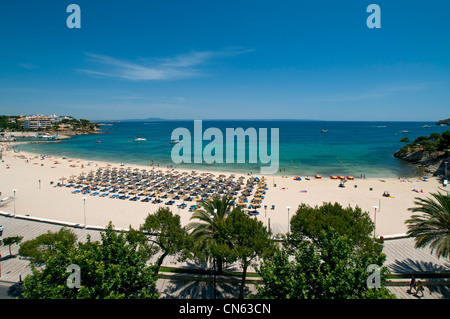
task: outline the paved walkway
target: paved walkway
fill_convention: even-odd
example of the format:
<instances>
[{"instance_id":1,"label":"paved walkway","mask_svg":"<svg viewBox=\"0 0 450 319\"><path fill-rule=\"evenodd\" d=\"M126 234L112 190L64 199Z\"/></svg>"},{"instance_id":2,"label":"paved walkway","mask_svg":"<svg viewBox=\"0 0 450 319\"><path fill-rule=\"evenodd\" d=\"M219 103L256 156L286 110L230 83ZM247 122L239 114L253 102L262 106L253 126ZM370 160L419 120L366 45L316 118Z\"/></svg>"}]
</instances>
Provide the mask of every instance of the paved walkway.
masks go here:
<instances>
[{"instance_id":1,"label":"paved walkway","mask_svg":"<svg viewBox=\"0 0 450 319\"><path fill-rule=\"evenodd\" d=\"M422 274L441 272L450 272L450 261L443 259L439 259L432 255L429 249L414 249L414 240L410 238L385 240L384 252L387 257L385 264L393 274ZM214 298L214 287L212 277L204 276L192 276L168 274L157 281L157 286L163 298ZM14 218L0 214L0 225L4 226L3 238L13 236L23 236L23 241L29 240L49 231L56 232L64 225L54 223L31 220L17 216ZM450 299L450 280L423 280L425 289L423 297L418 297L407 292L408 288L408 280L403 279L394 281L388 288L401 299ZM0 246L0 260L1 270L0 281L14 283L24 279L31 271L28 261L19 257L8 259L9 253L8 247ZM219 277L217 289L221 298L231 298L236 295L238 284L222 282ZM100 231L96 229L85 229L77 227L71 227L81 242L89 234L93 240L100 240ZM176 257L170 256L165 259L163 266L175 267L200 267L187 262L183 263L177 262ZM255 292L255 286L250 280L246 292ZM12 255L17 254L18 246L14 244L11 248ZM156 261L156 256L150 262ZM420 275L415 276L420 281ZM236 266L234 270L239 270ZM249 272L254 270L249 268Z\"/></svg>"}]
</instances>

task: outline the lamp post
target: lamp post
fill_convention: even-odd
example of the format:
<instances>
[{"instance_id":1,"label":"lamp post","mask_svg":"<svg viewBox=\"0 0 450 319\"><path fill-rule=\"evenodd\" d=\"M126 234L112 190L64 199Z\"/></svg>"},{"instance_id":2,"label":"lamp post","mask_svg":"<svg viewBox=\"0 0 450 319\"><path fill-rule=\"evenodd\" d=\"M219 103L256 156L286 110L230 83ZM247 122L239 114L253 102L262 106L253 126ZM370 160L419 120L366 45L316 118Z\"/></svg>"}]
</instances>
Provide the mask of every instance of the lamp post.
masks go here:
<instances>
[{"instance_id":1,"label":"lamp post","mask_svg":"<svg viewBox=\"0 0 450 319\"><path fill-rule=\"evenodd\" d=\"M15 216L16 210L16 191L18 190L14 189L13 190L13 196L14 200L13 211L13 216Z\"/></svg>"},{"instance_id":2,"label":"lamp post","mask_svg":"<svg viewBox=\"0 0 450 319\"><path fill-rule=\"evenodd\" d=\"M83 197L82 199L83 199L84 215L84 228L86 228L86 201L87 197Z\"/></svg>"},{"instance_id":3,"label":"lamp post","mask_svg":"<svg viewBox=\"0 0 450 319\"><path fill-rule=\"evenodd\" d=\"M445 173L445 179L447 179L447 166L448 162L447 161L444 163L445 167L444 165Z\"/></svg>"},{"instance_id":4,"label":"lamp post","mask_svg":"<svg viewBox=\"0 0 450 319\"><path fill-rule=\"evenodd\" d=\"M374 221L374 233L373 237L375 240L376 234L376 215L378 207L377 206L373 206L374 210L375 208Z\"/></svg>"},{"instance_id":5,"label":"lamp post","mask_svg":"<svg viewBox=\"0 0 450 319\"><path fill-rule=\"evenodd\" d=\"M286 207L288 211L288 235L290 231L290 214L289 216L290 212L290 208L291 208L290 206L286 206Z\"/></svg>"},{"instance_id":6,"label":"lamp post","mask_svg":"<svg viewBox=\"0 0 450 319\"><path fill-rule=\"evenodd\" d=\"M217 285L216 280L216 258L214 255L214 299L216 299L217 295L217 288L216 290ZM217 209L214 209L213 224L213 237L215 237L215 218L217 215Z\"/></svg>"}]
</instances>

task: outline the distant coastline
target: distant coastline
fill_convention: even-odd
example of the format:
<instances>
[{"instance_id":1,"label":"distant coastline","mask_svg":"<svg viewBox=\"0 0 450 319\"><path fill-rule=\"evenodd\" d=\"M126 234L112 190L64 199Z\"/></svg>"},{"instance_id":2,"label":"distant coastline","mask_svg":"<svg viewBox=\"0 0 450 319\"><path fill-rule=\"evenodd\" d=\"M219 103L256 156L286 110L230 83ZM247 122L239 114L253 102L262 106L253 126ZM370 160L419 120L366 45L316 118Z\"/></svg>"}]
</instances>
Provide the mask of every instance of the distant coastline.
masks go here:
<instances>
[{"instance_id":1,"label":"distant coastline","mask_svg":"<svg viewBox=\"0 0 450 319\"><path fill-rule=\"evenodd\" d=\"M450 118L442 120L436 122L436 123L433 124L436 125L450 126Z\"/></svg>"}]
</instances>

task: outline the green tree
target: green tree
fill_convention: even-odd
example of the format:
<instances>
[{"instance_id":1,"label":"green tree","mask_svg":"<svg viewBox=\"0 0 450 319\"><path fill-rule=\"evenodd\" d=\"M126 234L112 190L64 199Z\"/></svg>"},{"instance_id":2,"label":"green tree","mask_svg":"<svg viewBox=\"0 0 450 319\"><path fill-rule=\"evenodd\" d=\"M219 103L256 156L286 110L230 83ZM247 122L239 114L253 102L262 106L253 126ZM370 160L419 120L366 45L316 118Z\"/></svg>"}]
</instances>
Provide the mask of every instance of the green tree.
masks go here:
<instances>
[{"instance_id":1,"label":"green tree","mask_svg":"<svg viewBox=\"0 0 450 319\"><path fill-rule=\"evenodd\" d=\"M21 236L14 236L12 237L7 237L2 240L4 246L8 246L9 248L9 255L12 256L11 250L11 246L14 244L18 244L22 241L23 237Z\"/></svg>"},{"instance_id":2,"label":"green tree","mask_svg":"<svg viewBox=\"0 0 450 319\"><path fill-rule=\"evenodd\" d=\"M374 229L374 225L368 213L363 211L357 205L354 209L349 206L344 209L341 204L337 203L323 203L323 205L312 207L305 204L301 204L294 215L291 219L291 233L288 238L289 242L296 241L301 241L306 239L317 241L322 231L328 232L335 231L341 236L345 236L351 241L354 246L364 250L368 250L380 253L383 248L376 239L375 241L370 236Z\"/></svg>"},{"instance_id":3,"label":"green tree","mask_svg":"<svg viewBox=\"0 0 450 319\"><path fill-rule=\"evenodd\" d=\"M190 219L193 220L199 220L190 222L186 227L193 241L192 253L200 260L214 260L218 267L217 274L222 274L223 268L223 264L228 258L230 254L228 246L221 239L221 237L217 230L219 225L218 224L223 222L234 208L229 197L223 196L225 197L219 198L214 197L212 200L207 200L202 202L202 209L195 210Z\"/></svg>"},{"instance_id":4,"label":"green tree","mask_svg":"<svg viewBox=\"0 0 450 319\"><path fill-rule=\"evenodd\" d=\"M370 264L382 265L385 259L385 255L377 255L373 253L359 254L351 240L343 236L339 236L337 232L327 232L322 231L315 242L305 240L296 243L288 248L284 246L276 252L272 258L264 260L257 270L263 280L263 284L257 287L259 298L291 299L331 299L394 298L384 286L388 271L386 267L380 267L380 288L368 288L367 281L369 274L366 269Z\"/></svg>"},{"instance_id":5,"label":"green tree","mask_svg":"<svg viewBox=\"0 0 450 319\"><path fill-rule=\"evenodd\" d=\"M79 122L80 126L83 128L87 126L89 126L90 122L89 120L84 119L80 119Z\"/></svg>"},{"instance_id":6,"label":"green tree","mask_svg":"<svg viewBox=\"0 0 450 319\"><path fill-rule=\"evenodd\" d=\"M429 137L429 140L434 142L438 141L441 137L441 134L437 133L431 133Z\"/></svg>"},{"instance_id":7,"label":"green tree","mask_svg":"<svg viewBox=\"0 0 450 319\"><path fill-rule=\"evenodd\" d=\"M420 136L416 138L413 143L418 144L420 144L424 142L424 141L428 141L429 139L429 137L425 136Z\"/></svg>"},{"instance_id":8,"label":"green tree","mask_svg":"<svg viewBox=\"0 0 450 319\"><path fill-rule=\"evenodd\" d=\"M401 139L400 142L405 143L405 145L409 143L410 141L408 137L405 137Z\"/></svg>"},{"instance_id":9,"label":"green tree","mask_svg":"<svg viewBox=\"0 0 450 319\"><path fill-rule=\"evenodd\" d=\"M439 141L439 149L444 150L450 148L450 130L447 130L441 134L441 138Z\"/></svg>"},{"instance_id":10,"label":"green tree","mask_svg":"<svg viewBox=\"0 0 450 319\"><path fill-rule=\"evenodd\" d=\"M411 218L405 221L408 229L407 234L412 237L414 237L416 242L415 245L418 248L429 246L432 253L436 252L437 256L448 258L450 250L450 194L432 193L432 198L427 198L425 199L416 197L414 203L416 206L408 209L415 213L421 213L412 215Z\"/></svg>"},{"instance_id":11,"label":"green tree","mask_svg":"<svg viewBox=\"0 0 450 319\"><path fill-rule=\"evenodd\" d=\"M101 241L92 241L88 235L86 243L79 242L75 244L67 241L55 242L56 249L53 254L48 251L44 253L45 267L40 269L32 264L32 274L25 277L23 297L31 299L120 299L157 298L159 294L155 292L157 276L153 265L147 265L148 257L148 249L143 246L140 238L123 232L117 233L110 222L108 226L101 234ZM66 284L72 273L68 270L68 265L79 265L81 278L80 288L71 288Z\"/></svg>"},{"instance_id":12,"label":"green tree","mask_svg":"<svg viewBox=\"0 0 450 319\"><path fill-rule=\"evenodd\" d=\"M275 247L269 233L263 223L245 214L240 209L234 209L225 220L224 223L220 223L219 226L218 233L224 237L224 242L226 242L230 249L230 251L240 263L243 271L241 279L240 291L239 298L244 298L244 292L247 269L255 258L264 258L270 256L274 251Z\"/></svg>"},{"instance_id":13,"label":"green tree","mask_svg":"<svg viewBox=\"0 0 450 319\"><path fill-rule=\"evenodd\" d=\"M176 254L186 247L187 241L188 240L187 231L181 227L180 216L174 215L168 207L161 207L153 214L149 214L146 218L144 224L140 226L140 231L144 233L147 237L147 240L155 244L159 247L161 254L156 263L156 273L158 273L163 261L166 256Z\"/></svg>"},{"instance_id":14,"label":"green tree","mask_svg":"<svg viewBox=\"0 0 450 319\"><path fill-rule=\"evenodd\" d=\"M77 241L77 237L73 231L67 228L63 227L58 232L54 232L48 231L47 233L40 235L35 238L31 240L26 241L21 244L19 250L19 255L24 257L28 257L32 264L39 264L45 262L45 254L48 253L52 254L57 250L56 243L61 242L66 242L69 244L73 244Z\"/></svg>"},{"instance_id":15,"label":"green tree","mask_svg":"<svg viewBox=\"0 0 450 319\"><path fill-rule=\"evenodd\" d=\"M433 142L430 140L425 140L421 142L421 144L423 148L423 150L429 154L430 154L436 151L437 149L437 144Z\"/></svg>"}]
</instances>

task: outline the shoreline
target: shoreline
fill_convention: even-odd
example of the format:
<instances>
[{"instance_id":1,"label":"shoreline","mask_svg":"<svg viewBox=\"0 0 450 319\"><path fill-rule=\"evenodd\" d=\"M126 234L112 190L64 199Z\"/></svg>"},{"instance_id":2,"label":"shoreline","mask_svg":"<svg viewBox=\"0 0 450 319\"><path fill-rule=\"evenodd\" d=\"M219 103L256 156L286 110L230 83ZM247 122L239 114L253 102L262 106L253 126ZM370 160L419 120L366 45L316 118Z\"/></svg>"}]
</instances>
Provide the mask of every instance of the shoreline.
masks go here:
<instances>
[{"instance_id":1,"label":"shoreline","mask_svg":"<svg viewBox=\"0 0 450 319\"><path fill-rule=\"evenodd\" d=\"M192 213L188 211L188 207L196 202L189 202L186 208L178 209L176 205L169 206L136 201L122 200L90 195L72 194L73 189L55 186L61 178L109 167L150 170L151 166L131 164L119 164L103 161L96 161L74 158L64 158L60 156L40 156L34 153L10 149L2 152L3 156L0 171L3 177L0 181L0 197L13 196L13 189L17 190L15 203L11 202L0 208L3 211L12 213L15 205L16 214L63 221L78 224L84 224L84 208L86 209L86 224L104 227L111 221L116 228L138 228L144 221L147 214L155 212L158 207L169 207L174 214L180 214L182 226L188 224ZM426 180L415 178L374 178L347 180L344 188L339 187L340 181L328 178L305 180L302 175L302 181L295 181L293 175L265 175L267 186L266 195L258 211L256 218L271 228L274 235L287 232L288 220L294 215L299 204L304 203L312 206L321 205L325 202L338 202L343 206L359 207L368 213L374 221L374 206L378 206L376 221L376 236L386 236L405 233L407 228L403 222L411 216L408 208L412 207L415 197L429 197L429 193L440 191L438 178L431 177ZM153 168L164 171L190 174L194 171L211 174L217 178L221 174L228 176L232 175L245 178L254 177L262 178L261 174L248 175L242 173L194 169L160 167ZM393 197L386 198L382 196L384 191L389 191ZM83 207L83 196L87 196L85 208Z\"/></svg>"},{"instance_id":2,"label":"shoreline","mask_svg":"<svg viewBox=\"0 0 450 319\"><path fill-rule=\"evenodd\" d=\"M216 169L209 169L210 165L214 166L216 164L207 164L201 163L192 163L188 164L182 163L181 167L177 165L176 169L185 170L187 171L192 170L221 173L234 174L262 175L258 173L253 172L260 172L260 167L256 167L252 170L251 168L228 170L224 167L229 167L234 164L218 164L223 166ZM375 179L392 178L417 178L425 176L433 176L433 174L424 170L424 168L407 161L403 161L405 165L411 166L411 174L404 174L402 177L397 174L393 174L374 176L370 177ZM26 150L22 152L25 152L38 155L50 155L56 157L67 157L76 160L112 163L116 165L125 164L117 160L106 161L103 159L95 159L77 156L71 157L69 153L65 155L53 153L43 153L38 150ZM294 173L290 172L288 167L287 172L285 167L278 167L279 171L271 176L303 176L313 178L317 172L308 174ZM11 147L16 147L22 145L54 143L64 143L64 140L60 141L41 141L37 142L31 141L19 141L9 142ZM153 160L151 164L146 164L138 162L130 162L124 163L128 166L146 166L151 167ZM154 164L162 164L159 167L174 165L169 162L163 162L159 163L155 162ZM334 172L330 175L348 175L350 174L336 174L339 172ZM350 175L355 178L357 178L359 174ZM361 172L360 176L365 178L365 174ZM66 139L72 139L69 135ZM369 173L373 175L373 171ZM329 174L325 175L329 178ZM186 165L187 167L182 167Z\"/></svg>"}]
</instances>

